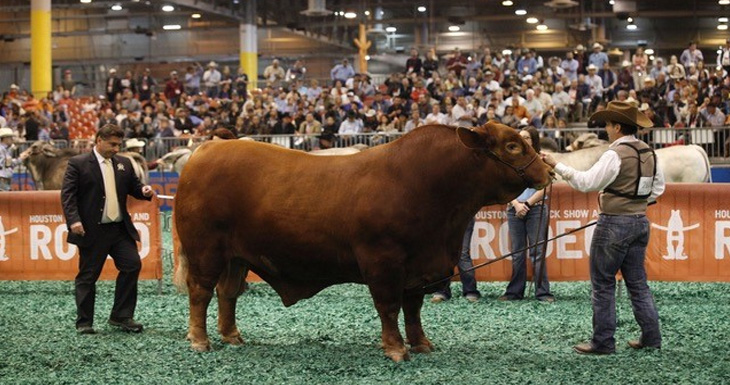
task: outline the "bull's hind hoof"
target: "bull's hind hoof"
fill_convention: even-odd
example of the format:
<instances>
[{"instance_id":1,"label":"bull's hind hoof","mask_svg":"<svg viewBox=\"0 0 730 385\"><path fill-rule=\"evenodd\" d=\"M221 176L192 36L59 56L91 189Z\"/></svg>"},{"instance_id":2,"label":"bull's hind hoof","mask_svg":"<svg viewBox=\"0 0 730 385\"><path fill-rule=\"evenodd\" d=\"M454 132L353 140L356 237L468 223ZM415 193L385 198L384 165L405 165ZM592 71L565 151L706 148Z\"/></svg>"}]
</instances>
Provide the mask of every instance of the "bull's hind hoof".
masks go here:
<instances>
[{"instance_id":1,"label":"bull's hind hoof","mask_svg":"<svg viewBox=\"0 0 730 385\"><path fill-rule=\"evenodd\" d=\"M406 352L386 352L386 357L390 358L392 361L398 363L404 361L409 361L410 357L408 353Z\"/></svg>"},{"instance_id":2,"label":"bull's hind hoof","mask_svg":"<svg viewBox=\"0 0 730 385\"><path fill-rule=\"evenodd\" d=\"M192 343L191 346L192 349L197 352L203 352L212 351L211 346L209 342L205 342L203 343Z\"/></svg>"},{"instance_id":3,"label":"bull's hind hoof","mask_svg":"<svg viewBox=\"0 0 730 385\"><path fill-rule=\"evenodd\" d=\"M412 346L410 350L412 352L416 354L422 354L420 353L426 354L431 353L435 350L432 344L422 344L422 345Z\"/></svg>"},{"instance_id":4,"label":"bull's hind hoof","mask_svg":"<svg viewBox=\"0 0 730 385\"><path fill-rule=\"evenodd\" d=\"M240 335L237 336L225 337L222 338L222 342L225 343L232 345L241 345L245 343Z\"/></svg>"}]
</instances>

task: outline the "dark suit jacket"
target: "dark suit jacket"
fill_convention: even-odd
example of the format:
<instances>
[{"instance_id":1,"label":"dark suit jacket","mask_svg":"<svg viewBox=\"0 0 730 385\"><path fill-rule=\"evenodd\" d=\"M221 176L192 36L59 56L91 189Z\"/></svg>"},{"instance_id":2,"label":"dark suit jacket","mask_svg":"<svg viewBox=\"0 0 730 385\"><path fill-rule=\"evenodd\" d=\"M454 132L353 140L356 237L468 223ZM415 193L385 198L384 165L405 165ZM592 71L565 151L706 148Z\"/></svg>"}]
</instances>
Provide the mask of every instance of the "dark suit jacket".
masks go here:
<instances>
[{"instance_id":1,"label":"dark suit jacket","mask_svg":"<svg viewBox=\"0 0 730 385\"><path fill-rule=\"evenodd\" d=\"M61 192L61 200L66 222L69 227L67 242L84 247L91 245L101 229L101 222L105 201L105 192L102 172L96 157L93 152L75 156L70 159L66 171ZM115 155L112 159L118 200L124 223L127 230L132 238L139 241L139 236L137 231L134 227L127 209L127 195L131 195L138 199L151 200L143 195L142 190L143 186L135 174L130 159ZM71 232L69 226L77 222L81 222L86 234L82 237Z\"/></svg>"}]
</instances>

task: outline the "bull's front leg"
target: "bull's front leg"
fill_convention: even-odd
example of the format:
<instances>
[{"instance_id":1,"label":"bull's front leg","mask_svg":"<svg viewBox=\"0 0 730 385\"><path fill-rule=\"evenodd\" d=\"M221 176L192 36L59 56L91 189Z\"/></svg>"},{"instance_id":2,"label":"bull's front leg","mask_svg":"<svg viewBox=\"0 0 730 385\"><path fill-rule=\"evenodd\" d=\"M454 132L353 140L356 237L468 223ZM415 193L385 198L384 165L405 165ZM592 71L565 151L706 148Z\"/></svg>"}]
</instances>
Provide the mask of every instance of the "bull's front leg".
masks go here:
<instances>
[{"instance_id":1,"label":"bull's front leg","mask_svg":"<svg viewBox=\"0 0 730 385\"><path fill-rule=\"evenodd\" d=\"M403 307L405 323L406 335L411 346L411 351L415 353L430 353L434 350L434 346L426 336L423 330L421 322L421 310L424 296L424 292L420 290L405 290L403 296Z\"/></svg>"},{"instance_id":2,"label":"bull's front leg","mask_svg":"<svg viewBox=\"0 0 730 385\"><path fill-rule=\"evenodd\" d=\"M381 322L381 334L382 344L386 356L396 362L401 362L410 358L402 336L398 328L398 319L402 302L402 284L400 288L393 287L397 285L390 285L382 284L369 284L370 291L373 297L374 303L379 315Z\"/></svg>"}]
</instances>

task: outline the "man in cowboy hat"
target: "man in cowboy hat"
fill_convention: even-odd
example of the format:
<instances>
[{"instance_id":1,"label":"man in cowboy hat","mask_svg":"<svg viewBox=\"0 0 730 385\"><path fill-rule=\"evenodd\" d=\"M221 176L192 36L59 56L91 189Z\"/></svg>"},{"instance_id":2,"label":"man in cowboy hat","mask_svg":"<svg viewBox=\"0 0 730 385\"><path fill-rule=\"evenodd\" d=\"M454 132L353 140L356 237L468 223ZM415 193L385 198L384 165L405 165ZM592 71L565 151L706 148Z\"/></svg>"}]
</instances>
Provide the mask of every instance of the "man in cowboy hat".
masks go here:
<instances>
[{"instance_id":1,"label":"man in cowboy hat","mask_svg":"<svg viewBox=\"0 0 730 385\"><path fill-rule=\"evenodd\" d=\"M593 65L597 68L600 69L604 67L604 63L608 63L609 59L607 55L603 50L603 46L597 42L592 45L593 51L589 57L588 61L589 65Z\"/></svg>"},{"instance_id":2,"label":"man in cowboy hat","mask_svg":"<svg viewBox=\"0 0 730 385\"><path fill-rule=\"evenodd\" d=\"M13 173L13 169L29 156L29 150L24 151L18 158L13 158L12 153L12 149L14 133L12 129L8 128L0 128L0 191L10 191L11 187L11 182Z\"/></svg>"},{"instance_id":3,"label":"man in cowboy hat","mask_svg":"<svg viewBox=\"0 0 730 385\"><path fill-rule=\"evenodd\" d=\"M616 317L615 302L616 272L621 271L630 295L634 315L642 331L640 339L627 342L632 349L661 348L661 337L656 307L647 281L644 263L646 247L649 239L649 223L645 215L648 203L663 193L665 186L663 174L659 168L653 150L645 143L637 139L635 135L639 128L651 127L653 123L632 104L617 101L609 103L606 109L592 114L591 120L605 123L611 146L588 171L579 171L556 161L550 154L543 154L543 160L565 179L570 186L581 191L599 191L600 216L594 232L590 252L590 273L592 286L593 336L589 342L575 345L574 350L581 354L610 354L615 352L615 341Z\"/></svg>"}]
</instances>

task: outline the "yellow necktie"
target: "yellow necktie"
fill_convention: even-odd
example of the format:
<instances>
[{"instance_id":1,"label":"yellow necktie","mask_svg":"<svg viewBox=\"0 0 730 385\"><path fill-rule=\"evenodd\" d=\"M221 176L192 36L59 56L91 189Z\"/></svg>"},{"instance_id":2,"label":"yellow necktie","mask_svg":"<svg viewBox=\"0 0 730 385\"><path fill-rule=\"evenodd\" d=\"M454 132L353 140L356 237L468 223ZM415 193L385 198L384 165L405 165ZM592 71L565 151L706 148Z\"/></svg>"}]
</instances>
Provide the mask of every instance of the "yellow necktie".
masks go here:
<instances>
[{"instance_id":1,"label":"yellow necktie","mask_svg":"<svg viewBox=\"0 0 730 385\"><path fill-rule=\"evenodd\" d=\"M107 216L111 222L117 221L119 216L119 206L118 202L113 168L111 160L106 159L103 161L104 165L103 169L104 177L104 183L106 199L105 207Z\"/></svg>"}]
</instances>

